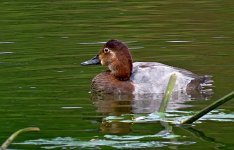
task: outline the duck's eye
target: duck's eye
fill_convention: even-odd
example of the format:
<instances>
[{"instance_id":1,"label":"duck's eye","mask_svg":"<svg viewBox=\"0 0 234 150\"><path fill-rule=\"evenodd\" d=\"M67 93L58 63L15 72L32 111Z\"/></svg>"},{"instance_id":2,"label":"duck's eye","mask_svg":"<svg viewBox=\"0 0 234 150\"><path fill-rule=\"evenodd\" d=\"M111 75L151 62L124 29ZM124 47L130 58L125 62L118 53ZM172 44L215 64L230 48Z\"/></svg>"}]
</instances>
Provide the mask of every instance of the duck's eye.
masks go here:
<instances>
[{"instance_id":1,"label":"duck's eye","mask_svg":"<svg viewBox=\"0 0 234 150\"><path fill-rule=\"evenodd\" d=\"M103 52L104 50L104 53L109 53L110 51L110 49L108 48L104 48Z\"/></svg>"}]
</instances>

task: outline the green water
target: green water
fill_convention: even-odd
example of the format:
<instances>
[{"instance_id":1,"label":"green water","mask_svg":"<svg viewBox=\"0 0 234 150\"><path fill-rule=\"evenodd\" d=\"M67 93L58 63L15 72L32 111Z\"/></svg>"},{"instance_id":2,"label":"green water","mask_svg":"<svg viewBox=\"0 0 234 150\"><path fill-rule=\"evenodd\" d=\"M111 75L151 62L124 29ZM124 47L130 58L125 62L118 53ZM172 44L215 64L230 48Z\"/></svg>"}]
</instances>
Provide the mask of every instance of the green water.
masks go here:
<instances>
[{"instance_id":1,"label":"green water","mask_svg":"<svg viewBox=\"0 0 234 150\"><path fill-rule=\"evenodd\" d=\"M21 128L32 126L40 127L41 131L37 133L26 133L17 138L9 148L14 149L123 149L128 148L159 149L234 149L233 137L234 133L234 104L230 101L189 128L172 125L172 132L166 134L159 131L165 130L169 125L161 125L157 116L134 114L116 120L116 115L129 113L131 108L131 101L115 102L97 102L93 101L89 92L91 78L105 69L101 66L89 67L81 67L79 64L95 55L101 46L100 42L105 42L110 39L118 39L127 43L133 56L134 61L150 61L159 62L189 70L195 73L212 75L214 82L214 93L210 100L198 100L187 103L190 107L180 109L168 112L171 120L181 119L181 117L189 115L211 103L215 100L234 90L234 66L233 62L234 58L233 42L234 32L233 8L234 2L217 0L181 1L168 0L162 1L69 1L63 0L57 1L0 1L0 8L0 115L0 144L12 133Z\"/></svg>"}]
</instances>

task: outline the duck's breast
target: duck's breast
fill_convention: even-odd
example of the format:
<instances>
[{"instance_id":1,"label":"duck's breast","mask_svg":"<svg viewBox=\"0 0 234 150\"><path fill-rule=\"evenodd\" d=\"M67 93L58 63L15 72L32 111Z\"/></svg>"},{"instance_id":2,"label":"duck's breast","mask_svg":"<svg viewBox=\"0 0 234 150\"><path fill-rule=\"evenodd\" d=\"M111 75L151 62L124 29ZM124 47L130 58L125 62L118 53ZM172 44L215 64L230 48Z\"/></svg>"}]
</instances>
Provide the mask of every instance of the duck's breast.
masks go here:
<instances>
[{"instance_id":1,"label":"duck's breast","mask_svg":"<svg viewBox=\"0 0 234 150\"><path fill-rule=\"evenodd\" d=\"M105 71L107 72L103 72L95 76L92 81L91 90L93 93L97 93L114 94L132 94L134 89L134 88L131 82L129 81L121 81L117 79L112 75L110 71Z\"/></svg>"}]
</instances>

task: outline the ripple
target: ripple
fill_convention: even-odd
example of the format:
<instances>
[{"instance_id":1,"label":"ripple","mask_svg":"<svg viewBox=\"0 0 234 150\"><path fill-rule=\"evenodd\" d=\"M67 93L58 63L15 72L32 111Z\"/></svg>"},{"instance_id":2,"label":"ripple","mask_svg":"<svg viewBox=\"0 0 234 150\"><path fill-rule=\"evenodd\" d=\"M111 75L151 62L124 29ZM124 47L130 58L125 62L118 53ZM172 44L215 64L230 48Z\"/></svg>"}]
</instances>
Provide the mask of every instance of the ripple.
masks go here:
<instances>
[{"instance_id":1,"label":"ripple","mask_svg":"<svg viewBox=\"0 0 234 150\"><path fill-rule=\"evenodd\" d=\"M79 43L77 44L86 45L92 45L101 44L105 44L107 42L81 42L83 43Z\"/></svg>"},{"instance_id":2,"label":"ripple","mask_svg":"<svg viewBox=\"0 0 234 150\"><path fill-rule=\"evenodd\" d=\"M171 40L173 41L168 41L166 42L173 43L186 43L191 42L193 41L180 40Z\"/></svg>"},{"instance_id":3,"label":"ripple","mask_svg":"<svg viewBox=\"0 0 234 150\"><path fill-rule=\"evenodd\" d=\"M129 50L133 50L142 49L145 47L141 47L139 46L140 47L135 47L129 48Z\"/></svg>"},{"instance_id":4,"label":"ripple","mask_svg":"<svg viewBox=\"0 0 234 150\"><path fill-rule=\"evenodd\" d=\"M164 114L160 113L153 113L146 115L131 114L127 114L119 116L109 116L104 118L103 120L107 122L114 122L119 121L117 122L137 123L156 122L162 121L174 124L180 124L180 122L190 117L191 115L196 113L197 112L187 111L168 111L168 112ZM214 110L204 116L197 121L197 123L199 122L208 120L217 121L224 122L222 121L229 122L234 122L234 113L226 113L221 109L217 109L219 110Z\"/></svg>"},{"instance_id":5,"label":"ripple","mask_svg":"<svg viewBox=\"0 0 234 150\"><path fill-rule=\"evenodd\" d=\"M0 52L0 55L8 54L12 54L14 52Z\"/></svg>"},{"instance_id":6,"label":"ripple","mask_svg":"<svg viewBox=\"0 0 234 150\"><path fill-rule=\"evenodd\" d=\"M69 137L58 137L50 140L44 139L30 140L20 143L14 143L12 144L25 145L37 145L42 147L40 148L48 149L52 149L61 148L65 149L68 148L72 149L79 148L93 148L98 149L105 146L106 147L111 147L119 149L128 148L128 149L144 148L151 148L162 147L170 145L188 145L193 144L196 142L188 141L135 141L129 140L125 141L100 139L92 139L89 141L83 141L77 140L73 138Z\"/></svg>"},{"instance_id":7,"label":"ripple","mask_svg":"<svg viewBox=\"0 0 234 150\"><path fill-rule=\"evenodd\" d=\"M77 44L84 45L97 45L104 44L107 42L105 41L106 42L101 41L99 42L82 42ZM128 44L131 43L135 43L139 41L125 41L127 42L123 42ZM140 48L142 48L141 46Z\"/></svg>"},{"instance_id":8,"label":"ripple","mask_svg":"<svg viewBox=\"0 0 234 150\"><path fill-rule=\"evenodd\" d=\"M75 106L67 106L65 107L60 107L63 109L79 109L83 107Z\"/></svg>"},{"instance_id":9,"label":"ripple","mask_svg":"<svg viewBox=\"0 0 234 150\"><path fill-rule=\"evenodd\" d=\"M221 36L216 36L211 38L218 39L224 39L229 37Z\"/></svg>"},{"instance_id":10,"label":"ripple","mask_svg":"<svg viewBox=\"0 0 234 150\"><path fill-rule=\"evenodd\" d=\"M160 138L171 139L181 137L180 135L177 135L166 132L159 132L158 134L150 135L122 135L124 136L118 135L105 135L104 137L108 139L115 140L137 140L151 138Z\"/></svg>"},{"instance_id":11,"label":"ripple","mask_svg":"<svg viewBox=\"0 0 234 150\"><path fill-rule=\"evenodd\" d=\"M0 41L0 44L14 44L15 42L6 41L2 41L1 43Z\"/></svg>"}]
</instances>

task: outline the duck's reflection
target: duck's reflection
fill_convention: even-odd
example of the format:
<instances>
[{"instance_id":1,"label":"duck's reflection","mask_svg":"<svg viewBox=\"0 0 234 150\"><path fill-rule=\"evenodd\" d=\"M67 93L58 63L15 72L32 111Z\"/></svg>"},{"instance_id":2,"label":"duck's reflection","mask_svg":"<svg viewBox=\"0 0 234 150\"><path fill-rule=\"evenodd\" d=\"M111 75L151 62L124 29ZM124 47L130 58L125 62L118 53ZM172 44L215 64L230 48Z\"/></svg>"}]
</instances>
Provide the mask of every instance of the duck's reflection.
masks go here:
<instances>
[{"instance_id":1,"label":"duck's reflection","mask_svg":"<svg viewBox=\"0 0 234 150\"><path fill-rule=\"evenodd\" d=\"M131 132L132 131L131 129L132 123L116 122L111 122L103 121L100 126L100 131L101 133L116 134L127 134Z\"/></svg>"},{"instance_id":2,"label":"duck's reflection","mask_svg":"<svg viewBox=\"0 0 234 150\"><path fill-rule=\"evenodd\" d=\"M132 112L132 100L131 102L132 96L130 95L119 95L101 94L92 94L92 100L97 109L97 112L101 113L105 115L113 115L117 116L123 114L127 114Z\"/></svg>"},{"instance_id":3,"label":"duck's reflection","mask_svg":"<svg viewBox=\"0 0 234 150\"><path fill-rule=\"evenodd\" d=\"M152 113L159 110L160 105L163 97L163 94L155 94L133 95L121 95L109 94L105 94L94 92L92 92L92 99L93 103L97 109L96 111L99 113L103 114L105 116L119 116L125 114L147 114ZM192 107L184 102L195 100L193 99L200 99L200 100L208 98L209 94L204 95L204 94L193 93L193 96L189 95L185 93L174 92L171 97L171 99L168 105L167 110L173 110L188 107ZM118 122L112 122L102 121L101 125L100 126L100 130L102 133L121 134L126 134L132 131L131 130L132 123Z\"/></svg>"},{"instance_id":4,"label":"duck's reflection","mask_svg":"<svg viewBox=\"0 0 234 150\"><path fill-rule=\"evenodd\" d=\"M139 114L146 113L151 113L157 111L158 111L159 108L163 97L163 94L155 94L133 95L125 95L105 94L97 93L93 92L91 97L93 102L97 109L97 112L102 113L105 115L116 115L116 116L124 114L135 113ZM201 100L208 99L210 95L210 93L204 93L200 94L196 93L190 93L193 95L188 95L187 93L175 92L171 95L171 99L168 105L167 110L172 110L189 107L192 106L185 103L186 102L196 100Z\"/></svg>"}]
</instances>

